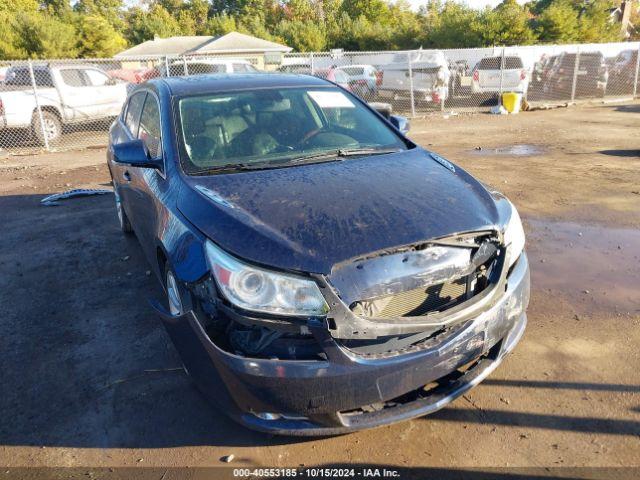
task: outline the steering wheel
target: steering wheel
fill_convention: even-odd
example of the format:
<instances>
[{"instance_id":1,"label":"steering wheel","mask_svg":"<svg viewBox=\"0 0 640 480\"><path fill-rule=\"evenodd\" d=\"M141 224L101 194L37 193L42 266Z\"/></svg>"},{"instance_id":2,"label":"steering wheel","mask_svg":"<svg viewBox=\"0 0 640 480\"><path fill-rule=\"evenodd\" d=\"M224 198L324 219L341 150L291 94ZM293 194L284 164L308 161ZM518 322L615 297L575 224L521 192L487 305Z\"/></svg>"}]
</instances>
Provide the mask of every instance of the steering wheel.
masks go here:
<instances>
[{"instance_id":1,"label":"steering wheel","mask_svg":"<svg viewBox=\"0 0 640 480\"><path fill-rule=\"evenodd\" d=\"M306 143L320 133L322 129L322 127L318 127L320 128L315 128L310 130L305 134L300 142L300 144L302 144Z\"/></svg>"}]
</instances>

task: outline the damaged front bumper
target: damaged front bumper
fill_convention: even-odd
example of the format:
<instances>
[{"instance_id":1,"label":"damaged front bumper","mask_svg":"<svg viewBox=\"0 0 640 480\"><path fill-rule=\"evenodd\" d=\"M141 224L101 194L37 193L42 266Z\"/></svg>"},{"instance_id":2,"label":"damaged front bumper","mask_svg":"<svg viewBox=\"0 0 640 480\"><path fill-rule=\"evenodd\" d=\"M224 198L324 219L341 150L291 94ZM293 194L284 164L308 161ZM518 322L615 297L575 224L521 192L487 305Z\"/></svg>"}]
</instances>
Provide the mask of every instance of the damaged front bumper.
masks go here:
<instances>
[{"instance_id":1,"label":"damaged front bumper","mask_svg":"<svg viewBox=\"0 0 640 480\"><path fill-rule=\"evenodd\" d=\"M165 324L191 375L203 393L233 418L248 428L282 435L331 435L380 426L425 415L443 407L487 377L516 345L524 332L529 294L529 269L527 256L523 253L514 265L504 283L504 294L486 310L465 322L442 341L421 350L382 358L365 358L341 346L326 329L318 328L311 331L326 353L326 360L286 360L243 357L223 350L212 341L193 311L175 317L161 312Z\"/></svg>"}]
</instances>

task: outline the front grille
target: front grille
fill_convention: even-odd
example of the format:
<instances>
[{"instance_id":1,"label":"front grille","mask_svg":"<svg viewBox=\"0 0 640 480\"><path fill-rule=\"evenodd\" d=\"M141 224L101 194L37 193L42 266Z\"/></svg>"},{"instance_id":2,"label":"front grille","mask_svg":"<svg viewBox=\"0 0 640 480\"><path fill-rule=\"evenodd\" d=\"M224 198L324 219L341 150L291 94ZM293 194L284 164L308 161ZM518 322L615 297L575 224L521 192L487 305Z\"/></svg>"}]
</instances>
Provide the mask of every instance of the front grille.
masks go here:
<instances>
[{"instance_id":1,"label":"front grille","mask_svg":"<svg viewBox=\"0 0 640 480\"><path fill-rule=\"evenodd\" d=\"M373 300L356 302L352 307L352 311L357 315L365 317L387 318L421 316L433 312L441 311L465 300L467 291L467 276L453 281L406 291L393 295L377 298Z\"/></svg>"}]
</instances>

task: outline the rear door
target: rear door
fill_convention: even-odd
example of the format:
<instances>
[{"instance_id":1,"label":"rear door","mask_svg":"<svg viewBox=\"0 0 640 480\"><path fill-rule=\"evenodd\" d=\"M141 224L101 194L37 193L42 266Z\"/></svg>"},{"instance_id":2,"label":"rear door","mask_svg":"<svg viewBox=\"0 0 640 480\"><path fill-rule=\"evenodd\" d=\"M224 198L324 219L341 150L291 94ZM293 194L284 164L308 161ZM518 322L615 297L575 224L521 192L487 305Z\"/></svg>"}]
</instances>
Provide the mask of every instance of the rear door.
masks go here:
<instances>
[{"instance_id":1,"label":"rear door","mask_svg":"<svg viewBox=\"0 0 640 480\"><path fill-rule=\"evenodd\" d=\"M116 116L120 112L122 105L126 98L126 86L124 83L114 79L104 72L98 69L87 68L84 71L88 80L88 88L92 92L94 105L93 108L93 116L96 118L103 118Z\"/></svg>"},{"instance_id":2,"label":"rear door","mask_svg":"<svg viewBox=\"0 0 640 480\"><path fill-rule=\"evenodd\" d=\"M113 143L123 143L137 138L141 113L147 95L146 91L140 91L135 93L130 97L125 110L123 118L124 127L118 130L122 133L116 138L111 139ZM111 165L112 173L115 185L116 194L133 226L133 205L136 199L132 197L131 192L133 177L132 172L133 168L131 167L113 162Z\"/></svg>"},{"instance_id":3,"label":"rear door","mask_svg":"<svg viewBox=\"0 0 640 480\"><path fill-rule=\"evenodd\" d=\"M82 68L63 68L58 71L60 79L58 86L59 90L65 118L72 121L85 121L95 118L95 91L89 84L87 76Z\"/></svg>"}]
</instances>

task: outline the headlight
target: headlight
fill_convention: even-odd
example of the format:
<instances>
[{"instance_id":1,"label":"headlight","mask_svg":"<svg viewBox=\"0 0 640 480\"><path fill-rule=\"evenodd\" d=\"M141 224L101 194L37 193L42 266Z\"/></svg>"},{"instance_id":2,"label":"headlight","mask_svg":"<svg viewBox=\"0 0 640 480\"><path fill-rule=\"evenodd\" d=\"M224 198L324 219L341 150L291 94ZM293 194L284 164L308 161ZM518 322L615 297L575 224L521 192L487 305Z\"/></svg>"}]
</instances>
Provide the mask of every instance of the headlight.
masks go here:
<instances>
[{"instance_id":1,"label":"headlight","mask_svg":"<svg viewBox=\"0 0 640 480\"><path fill-rule=\"evenodd\" d=\"M246 264L228 254L211 242L207 240L205 249L209 265L219 288L228 301L237 307L247 310L282 315L309 316L325 315L329 308L317 285L314 281L293 275L274 272Z\"/></svg>"},{"instance_id":2,"label":"headlight","mask_svg":"<svg viewBox=\"0 0 640 480\"><path fill-rule=\"evenodd\" d=\"M511 267L519 257L524 248L525 242L525 236L521 220L516 208L510 201L511 213L510 218L504 232L504 239L509 255L509 267Z\"/></svg>"}]
</instances>

